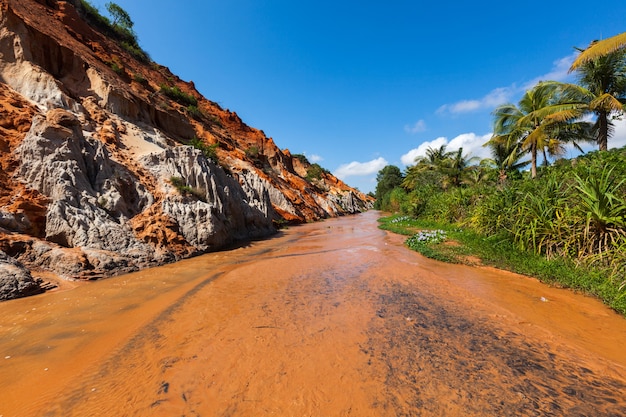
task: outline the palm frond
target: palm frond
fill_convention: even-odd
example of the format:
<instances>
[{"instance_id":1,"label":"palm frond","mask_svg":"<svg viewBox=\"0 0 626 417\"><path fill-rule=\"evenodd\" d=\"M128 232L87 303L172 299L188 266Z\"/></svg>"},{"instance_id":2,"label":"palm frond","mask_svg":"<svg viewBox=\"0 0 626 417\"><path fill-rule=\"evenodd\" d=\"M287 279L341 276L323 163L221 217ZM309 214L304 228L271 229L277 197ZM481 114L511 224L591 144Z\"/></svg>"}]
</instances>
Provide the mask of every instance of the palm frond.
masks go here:
<instances>
[{"instance_id":1,"label":"palm frond","mask_svg":"<svg viewBox=\"0 0 626 417\"><path fill-rule=\"evenodd\" d=\"M612 94L605 93L591 101L589 105L590 109L594 111L600 110L609 112L614 111L619 112L624 111L624 107L622 103L616 98Z\"/></svg>"},{"instance_id":2,"label":"palm frond","mask_svg":"<svg viewBox=\"0 0 626 417\"><path fill-rule=\"evenodd\" d=\"M604 40L592 42L592 44L579 55L572 64L569 71L571 72L588 62L616 51L622 49L626 48L626 32L625 32Z\"/></svg>"}]
</instances>

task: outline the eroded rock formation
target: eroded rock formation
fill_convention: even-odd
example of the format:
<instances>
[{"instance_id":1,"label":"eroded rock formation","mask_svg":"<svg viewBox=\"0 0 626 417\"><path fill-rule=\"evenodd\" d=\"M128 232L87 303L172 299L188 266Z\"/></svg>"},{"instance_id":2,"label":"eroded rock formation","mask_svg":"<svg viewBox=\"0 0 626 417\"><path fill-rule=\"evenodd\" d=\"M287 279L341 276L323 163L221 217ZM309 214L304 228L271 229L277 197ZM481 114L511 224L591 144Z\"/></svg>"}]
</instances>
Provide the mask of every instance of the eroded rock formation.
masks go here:
<instances>
[{"instance_id":1,"label":"eroded rock formation","mask_svg":"<svg viewBox=\"0 0 626 417\"><path fill-rule=\"evenodd\" d=\"M49 0L0 0L0 300L42 292L37 273L49 270L64 278L93 279L131 271L221 248L236 241L264 237L273 234L278 223L297 223L362 211L370 207L371 199L327 173L307 179L307 163L278 148L262 131L247 126L237 115L204 98L190 82L183 82L162 65L138 61L122 47L87 24L71 1ZM168 87L198 101L193 107L167 94Z\"/></svg>"}]
</instances>

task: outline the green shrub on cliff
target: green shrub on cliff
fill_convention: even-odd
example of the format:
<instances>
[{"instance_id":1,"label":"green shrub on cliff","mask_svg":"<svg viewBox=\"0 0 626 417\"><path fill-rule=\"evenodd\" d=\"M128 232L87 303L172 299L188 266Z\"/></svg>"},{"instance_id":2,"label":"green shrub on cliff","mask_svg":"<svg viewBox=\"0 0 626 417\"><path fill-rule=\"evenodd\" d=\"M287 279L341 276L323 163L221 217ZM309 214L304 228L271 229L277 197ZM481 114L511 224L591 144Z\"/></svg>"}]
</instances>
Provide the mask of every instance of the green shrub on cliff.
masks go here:
<instances>
[{"instance_id":1,"label":"green shrub on cliff","mask_svg":"<svg viewBox=\"0 0 626 417\"><path fill-rule=\"evenodd\" d=\"M214 162L218 162L217 148L219 147L219 143L208 145L198 138L194 136L194 138L190 140L188 144L201 151L206 158L210 159Z\"/></svg>"},{"instance_id":2,"label":"green shrub on cliff","mask_svg":"<svg viewBox=\"0 0 626 417\"><path fill-rule=\"evenodd\" d=\"M70 3L74 5L78 12L89 24L117 42L125 50L138 60L145 63L151 62L149 55L139 45L137 37L133 29L134 24L128 13L116 3L107 3L106 6L109 13L113 18L113 21L101 14L96 7L91 4L88 0L69 0Z\"/></svg>"},{"instance_id":3,"label":"green shrub on cliff","mask_svg":"<svg viewBox=\"0 0 626 417\"><path fill-rule=\"evenodd\" d=\"M160 91L168 97L177 102L185 106L192 106L197 107L198 101L193 95L185 93L177 86L171 87L165 84L160 84Z\"/></svg>"},{"instance_id":4,"label":"green shrub on cliff","mask_svg":"<svg viewBox=\"0 0 626 417\"><path fill-rule=\"evenodd\" d=\"M170 177L170 183L178 190L181 195L186 196L190 195L196 198L201 201L206 202L206 196L204 191L198 188L192 187L186 184L183 178L175 176Z\"/></svg>"},{"instance_id":5,"label":"green shrub on cliff","mask_svg":"<svg viewBox=\"0 0 626 417\"><path fill-rule=\"evenodd\" d=\"M306 178L308 181L315 180L313 179L319 180L322 178L323 174L327 174L330 172L329 171L325 169L318 164L316 163L312 163L307 169L307 173Z\"/></svg>"}]
</instances>

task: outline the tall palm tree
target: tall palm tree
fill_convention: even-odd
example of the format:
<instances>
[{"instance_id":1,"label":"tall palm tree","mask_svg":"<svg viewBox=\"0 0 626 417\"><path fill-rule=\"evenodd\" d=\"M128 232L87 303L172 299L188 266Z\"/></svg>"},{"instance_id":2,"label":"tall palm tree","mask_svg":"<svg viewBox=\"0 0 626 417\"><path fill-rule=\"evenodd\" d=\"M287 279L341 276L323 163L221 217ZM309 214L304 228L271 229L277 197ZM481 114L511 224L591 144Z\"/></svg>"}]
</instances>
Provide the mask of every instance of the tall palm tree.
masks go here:
<instances>
[{"instance_id":1,"label":"tall palm tree","mask_svg":"<svg viewBox=\"0 0 626 417\"><path fill-rule=\"evenodd\" d=\"M596 115L596 121L594 127L595 138L600 150L607 150L609 138L613 131L612 117L622 115L626 101L626 49L615 51L584 62L577 66L575 70L579 78L580 90L576 93L588 106L588 111Z\"/></svg>"},{"instance_id":2,"label":"tall palm tree","mask_svg":"<svg viewBox=\"0 0 626 417\"><path fill-rule=\"evenodd\" d=\"M492 138L493 142L504 141L517 141L521 149L531 154L531 177L535 178L537 174L537 157L539 152L558 148L556 145L567 136L562 133L568 130L562 127L567 123L580 124L584 122L574 122L584 114L585 105L570 99L574 94L570 92L572 85L550 81L548 82L541 82L523 95L517 106L512 104L505 104L495 109L494 134Z\"/></svg>"}]
</instances>

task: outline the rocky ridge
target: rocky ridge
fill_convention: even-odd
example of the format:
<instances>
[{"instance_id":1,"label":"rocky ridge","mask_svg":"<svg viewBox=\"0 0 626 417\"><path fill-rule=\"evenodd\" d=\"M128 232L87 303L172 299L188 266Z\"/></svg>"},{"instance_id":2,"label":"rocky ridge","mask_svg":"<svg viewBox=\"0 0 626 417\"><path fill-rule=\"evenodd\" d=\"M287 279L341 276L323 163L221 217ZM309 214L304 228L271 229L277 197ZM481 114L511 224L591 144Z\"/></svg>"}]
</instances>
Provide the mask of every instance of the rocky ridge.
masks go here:
<instances>
[{"instance_id":1,"label":"rocky ridge","mask_svg":"<svg viewBox=\"0 0 626 417\"><path fill-rule=\"evenodd\" d=\"M86 23L71 0L0 0L0 300L42 292L41 272L53 272L66 279L95 279L173 261L224 247L237 241L270 236L280 223L297 223L364 211L371 206L371 199L324 171L311 179L309 162L280 149L260 130L248 126L234 113L203 97L190 82L184 82L161 65L137 60L123 48ZM192 99L193 105L177 99L170 91Z\"/></svg>"}]
</instances>

